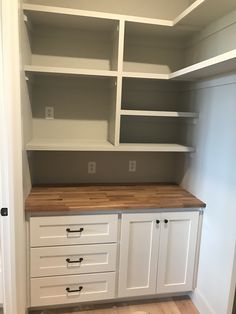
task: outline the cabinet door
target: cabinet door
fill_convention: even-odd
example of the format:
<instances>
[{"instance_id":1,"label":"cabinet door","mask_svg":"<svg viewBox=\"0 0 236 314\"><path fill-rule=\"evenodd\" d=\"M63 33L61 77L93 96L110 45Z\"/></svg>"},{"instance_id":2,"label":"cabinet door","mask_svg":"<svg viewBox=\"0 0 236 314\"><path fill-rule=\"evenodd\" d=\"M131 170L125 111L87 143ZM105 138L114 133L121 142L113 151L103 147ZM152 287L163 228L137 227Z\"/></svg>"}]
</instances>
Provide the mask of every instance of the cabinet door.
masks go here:
<instances>
[{"instance_id":1,"label":"cabinet door","mask_svg":"<svg viewBox=\"0 0 236 314\"><path fill-rule=\"evenodd\" d=\"M159 241L160 223L156 222L160 218L159 214L146 213L144 214L126 214L122 215L121 230L120 257L119 280L119 297L144 295L155 293L156 289L157 262Z\"/></svg>"},{"instance_id":2,"label":"cabinet door","mask_svg":"<svg viewBox=\"0 0 236 314\"><path fill-rule=\"evenodd\" d=\"M193 278L197 237L199 212L181 212L177 213L161 213L161 235L159 257L157 283L157 293L168 293L190 291L193 289Z\"/></svg>"}]
</instances>

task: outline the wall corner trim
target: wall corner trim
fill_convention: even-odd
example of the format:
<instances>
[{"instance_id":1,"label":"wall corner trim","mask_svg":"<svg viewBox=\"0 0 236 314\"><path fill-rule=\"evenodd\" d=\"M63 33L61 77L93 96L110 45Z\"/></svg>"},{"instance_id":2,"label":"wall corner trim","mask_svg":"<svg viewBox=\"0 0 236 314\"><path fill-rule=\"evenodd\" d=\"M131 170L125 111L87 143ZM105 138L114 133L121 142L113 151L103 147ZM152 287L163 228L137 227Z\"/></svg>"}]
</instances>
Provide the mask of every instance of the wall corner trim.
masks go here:
<instances>
[{"instance_id":1,"label":"wall corner trim","mask_svg":"<svg viewBox=\"0 0 236 314\"><path fill-rule=\"evenodd\" d=\"M194 292L189 295L192 301L196 307L198 309L199 313L204 314L216 314L216 313L212 308L202 293L197 289Z\"/></svg>"}]
</instances>

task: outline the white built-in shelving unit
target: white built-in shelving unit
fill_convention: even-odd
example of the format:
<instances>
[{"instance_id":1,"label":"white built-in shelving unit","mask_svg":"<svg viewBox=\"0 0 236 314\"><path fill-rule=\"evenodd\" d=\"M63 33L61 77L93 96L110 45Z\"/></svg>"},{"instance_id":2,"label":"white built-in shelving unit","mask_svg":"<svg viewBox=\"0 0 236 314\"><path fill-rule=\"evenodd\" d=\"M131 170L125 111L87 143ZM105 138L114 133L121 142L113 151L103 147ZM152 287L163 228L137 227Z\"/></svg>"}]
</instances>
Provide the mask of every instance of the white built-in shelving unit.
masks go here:
<instances>
[{"instance_id":1,"label":"white built-in shelving unit","mask_svg":"<svg viewBox=\"0 0 236 314\"><path fill-rule=\"evenodd\" d=\"M199 113L181 110L181 82L174 81L189 81L236 70L236 49L187 66L184 57L184 45L201 27L221 16L221 3L215 8L213 0L197 0L174 20L164 20L99 12L29 4L23 4L24 16L29 36L30 55L25 70L31 97L32 115L32 133L27 145L27 150L34 151L150 151L159 152L191 152L194 148L184 145L182 134L186 126L186 120L197 119ZM52 106L54 110L54 119L45 119L45 106ZM236 2L230 0L223 6L225 11L236 8Z\"/></svg>"},{"instance_id":2,"label":"white built-in shelving unit","mask_svg":"<svg viewBox=\"0 0 236 314\"><path fill-rule=\"evenodd\" d=\"M220 1L222 0L196 0L185 10L174 19L173 24L176 25L188 25L200 27L205 26L218 19L228 13L236 9L236 4L234 0Z\"/></svg>"}]
</instances>

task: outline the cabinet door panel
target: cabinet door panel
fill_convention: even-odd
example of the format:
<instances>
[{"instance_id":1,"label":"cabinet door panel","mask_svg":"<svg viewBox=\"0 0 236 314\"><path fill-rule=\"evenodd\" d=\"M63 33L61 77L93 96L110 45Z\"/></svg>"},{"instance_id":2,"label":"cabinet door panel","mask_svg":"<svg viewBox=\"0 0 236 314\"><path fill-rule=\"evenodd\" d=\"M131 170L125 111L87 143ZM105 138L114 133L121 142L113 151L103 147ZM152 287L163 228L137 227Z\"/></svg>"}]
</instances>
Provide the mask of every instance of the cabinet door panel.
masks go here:
<instances>
[{"instance_id":1,"label":"cabinet door panel","mask_svg":"<svg viewBox=\"0 0 236 314\"><path fill-rule=\"evenodd\" d=\"M161 236L158 267L157 286L157 293L167 293L189 291L193 289L192 283L193 281L194 264L195 260L195 254L197 239L198 222L199 212L184 212L180 213L163 213L161 217Z\"/></svg>"},{"instance_id":2,"label":"cabinet door panel","mask_svg":"<svg viewBox=\"0 0 236 314\"><path fill-rule=\"evenodd\" d=\"M155 293L156 287L156 281L157 261L159 241L159 225L155 222L159 218L159 214L125 214L122 216L121 231L120 256L119 289L119 296L135 296Z\"/></svg>"}]
</instances>

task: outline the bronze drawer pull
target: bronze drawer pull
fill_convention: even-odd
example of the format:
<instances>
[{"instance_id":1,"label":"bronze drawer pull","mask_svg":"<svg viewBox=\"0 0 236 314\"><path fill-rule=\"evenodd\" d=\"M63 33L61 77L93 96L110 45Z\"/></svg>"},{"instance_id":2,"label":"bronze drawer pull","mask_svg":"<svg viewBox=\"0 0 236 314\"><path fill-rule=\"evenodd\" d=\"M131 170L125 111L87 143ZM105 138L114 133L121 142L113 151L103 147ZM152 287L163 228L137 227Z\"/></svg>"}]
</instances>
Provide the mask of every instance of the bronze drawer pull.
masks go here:
<instances>
[{"instance_id":1,"label":"bronze drawer pull","mask_svg":"<svg viewBox=\"0 0 236 314\"><path fill-rule=\"evenodd\" d=\"M68 287L67 286L66 290L68 293L73 293L80 292L83 288L83 286L80 286L79 289L72 290Z\"/></svg>"},{"instance_id":2,"label":"bronze drawer pull","mask_svg":"<svg viewBox=\"0 0 236 314\"><path fill-rule=\"evenodd\" d=\"M69 228L68 228L65 230L69 233L80 233L84 231L84 228L80 228L79 230L72 230Z\"/></svg>"},{"instance_id":3,"label":"bronze drawer pull","mask_svg":"<svg viewBox=\"0 0 236 314\"><path fill-rule=\"evenodd\" d=\"M71 258L67 258L66 261L66 262L71 264L76 263L81 263L83 260L82 256L79 260L75 260L75 261L69 259Z\"/></svg>"}]
</instances>

